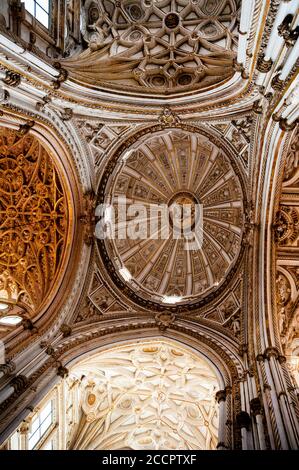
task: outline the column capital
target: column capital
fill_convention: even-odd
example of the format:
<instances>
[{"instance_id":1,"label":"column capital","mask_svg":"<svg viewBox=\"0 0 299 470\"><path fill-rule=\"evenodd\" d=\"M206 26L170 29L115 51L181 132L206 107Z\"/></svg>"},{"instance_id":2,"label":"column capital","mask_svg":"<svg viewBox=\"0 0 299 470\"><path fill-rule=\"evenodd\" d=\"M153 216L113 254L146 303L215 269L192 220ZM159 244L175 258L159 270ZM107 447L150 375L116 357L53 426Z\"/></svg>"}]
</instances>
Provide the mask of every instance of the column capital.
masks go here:
<instances>
[{"instance_id":1,"label":"column capital","mask_svg":"<svg viewBox=\"0 0 299 470\"><path fill-rule=\"evenodd\" d=\"M262 73L266 73L270 71L272 67L273 63L273 62L271 59L267 60L265 60L264 54L261 54L258 58L256 67L258 71Z\"/></svg>"},{"instance_id":2,"label":"column capital","mask_svg":"<svg viewBox=\"0 0 299 470\"><path fill-rule=\"evenodd\" d=\"M261 401L259 397L257 397L250 400L250 405L251 411L254 416L260 415L262 412L262 405Z\"/></svg>"},{"instance_id":3,"label":"column capital","mask_svg":"<svg viewBox=\"0 0 299 470\"><path fill-rule=\"evenodd\" d=\"M57 375L63 378L63 379L67 377L69 373L68 369L65 367L61 365L59 365L57 369Z\"/></svg>"},{"instance_id":4,"label":"column capital","mask_svg":"<svg viewBox=\"0 0 299 470\"><path fill-rule=\"evenodd\" d=\"M240 428L246 428L247 430L250 428L251 420L249 415L246 411L242 411L237 414L236 419L237 423Z\"/></svg>"},{"instance_id":5,"label":"column capital","mask_svg":"<svg viewBox=\"0 0 299 470\"><path fill-rule=\"evenodd\" d=\"M278 358L279 363L281 364L286 363L286 356L282 355L279 355Z\"/></svg>"},{"instance_id":6,"label":"column capital","mask_svg":"<svg viewBox=\"0 0 299 470\"><path fill-rule=\"evenodd\" d=\"M264 358L265 359L263 355L264 354L258 354L256 357L257 362L264 362Z\"/></svg>"},{"instance_id":7,"label":"column capital","mask_svg":"<svg viewBox=\"0 0 299 470\"><path fill-rule=\"evenodd\" d=\"M269 360L272 356L273 357L277 359L280 355L279 350L275 347L268 347L264 352L264 357Z\"/></svg>"},{"instance_id":8,"label":"column capital","mask_svg":"<svg viewBox=\"0 0 299 470\"><path fill-rule=\"evenodd\" d=\"M26 389L28 383L28 379L26 376L22 375L17 375L19 376L15 376L11 381L9 385L13 387L15 392L19 392L25 389Z\"/></svg>"},{"instance_id":9,"label":"column capital","mask_svg":"<svg viewBox=\"0 0 299 470\"><path fill-rule=\"evenodd\" d=\"M216 401L219 403L223 401L226 401L226 390L220 390L216 393L215 398L216 396Z\"/></svg>"}]
</instances>

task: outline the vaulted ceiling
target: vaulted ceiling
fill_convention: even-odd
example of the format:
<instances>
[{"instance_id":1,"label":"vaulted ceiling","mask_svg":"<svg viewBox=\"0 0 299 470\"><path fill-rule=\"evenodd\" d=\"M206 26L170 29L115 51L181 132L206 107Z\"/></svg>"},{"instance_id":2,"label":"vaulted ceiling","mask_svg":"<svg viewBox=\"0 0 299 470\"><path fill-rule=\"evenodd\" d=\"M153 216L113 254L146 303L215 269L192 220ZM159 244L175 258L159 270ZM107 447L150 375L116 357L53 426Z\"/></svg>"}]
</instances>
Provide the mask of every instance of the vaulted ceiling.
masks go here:
<instances>
[{"instance_id":1,"label":"vaulted ceiling","mask_svg":"<svg viewBox=\"0 0 299 470\"><path fill-rule=\"evenodd\" d=\"M175 343L170 341L150 340L109 349L83 361L72 369L68 380L69 394L74 389L78 389L76 403L80 407L77 425L71 424L71 414L68 429L69 448L94 450L99 449L120 449L124 448L139 449L215 449L217 444L218 408L215 396L219 388L219 382L215 373L208 362Z\"/></svg>"},{"instance_id":2,"label":"vaulted ceiling","mask_svg":"<svg viewBox=\"0 0 299 470\"><path fill-rule=\"evenodd\" d=\"M87 1L83 7L82 28L84 43L87 50L63 62L63 66L69 71L72 79L79 83L105 87L157 93L169 93L205 89L223 83L234 74L233 62L237 55L238 39L237 25L240 14L240 0L191 0L144 2L137 1L113 2L107 0Z\"/></svg>"}]
</instances>

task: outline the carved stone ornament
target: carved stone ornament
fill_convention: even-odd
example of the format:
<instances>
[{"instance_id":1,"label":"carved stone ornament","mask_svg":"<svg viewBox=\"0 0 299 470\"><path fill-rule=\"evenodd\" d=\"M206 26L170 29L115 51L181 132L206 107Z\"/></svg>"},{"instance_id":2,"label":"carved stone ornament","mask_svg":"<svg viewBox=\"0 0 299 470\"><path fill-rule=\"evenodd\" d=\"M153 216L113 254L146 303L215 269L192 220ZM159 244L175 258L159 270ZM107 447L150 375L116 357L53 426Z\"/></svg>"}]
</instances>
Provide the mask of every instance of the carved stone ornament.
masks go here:
<instances>
[{"instance_id":1,"label":"carved stone ornament","mask_svg":"<svg viewBox=\"0 0 299 470\"><path fill-rule=\"evenodd\" d=\"M292 14L288 14L284 19L277 29L278 29L278 34L283 37L288 47L294 46L295 43L299 36L299 28L298 24L295 28L292 26L294 17Z\"/></svg>"},{"instance_id":2,"label":"carved stone ornament","mask_svg":"<svg viewBox=\"0 0 299 470\"><path fill-rule=\"evenodd\" d=\"M17 87L21 82L21 76L17 73L8 70L6 71L6 75L3 79L3 82L7 85L11 86L12 87Z\"/></svg>"},{"instance_id":3,"label":"carved stone ornament","mask_svg":"<svg viewBox=\"0 0 299 470\"><path fill-rule=\"evenodd\" d=\"M289 181L294 175L298 169L299 163L299 126L297 126L296 130L289 147L285 165L284 174L284 181Z\"/></svg>"},{"instance_id":4,"label":"carved stone ornament","mask_svg":"<svg viewBox=\"0 0 299 470\"><path fill-rule=\"evenodd\" d=\"M75 450L80 448L97 450L106 447L111 449L116 441L119 448L128 447L135 450L144 449L186 449L215 449L217 445L217 436L219 409L215 396L219 386L215 373L205 360L172 342L152 339L139 344L133 343L110 349L79 364L69 371L69 388L71 393L73 383L77 383L77 392L80 399L80 418L70 430L71 449ZM124 363L128 367L119 367ZM94 440L95 433L98 438Z\"/></svg>"},{"instance_id":5,"label":"carved stone ornament","mask_svg":"<svg viewBox=\"0 0 299 470\"><path fill-rule=\"evenodd\" d=\"M33 125L30 121L21 127L19 132L4 128L0 128L0 217L1 224L0 255L0 286L1 298L13 304L18 304L26 309L29 316L38 310L43 302L47 300L60 269L64 254L64 250L69 228L68 209L61 180L51 157L44 147L29 131ZM29 317L26 324L32 331Z\"/></svg>"},{"instance_id":6,"label":"carved stone ornament","mask_svg":"<svg viewBox=\"0 0 299 470\"><path fill-rule=\"evenodd\" d=\"M175 92L204 88L226 81L234 75L233 61L236 56L238 41L237 21L241 1L237 0L218 0L204 0L200 2L185 0L166 0L162 2L113 2L105 0L85 1L82 20L82 35L87 49L80 54L62 61L63 67L69 71L71 78L82 83L111 87L115 86L136 89L144 88L157 93L168 91Z\"/></svg>"},{"instance_id":7,"label":"carved stone ornament","mask_svg":"<svg viewBox=\"0 0 299 470\"><path fill-rule=\"evenodd\" d=\"M162 113L159 118L159 122L164 126L168 127L173 126L178 123L180 122L179 117L175 114L173 112L170 108L164 108Z\"/></svg>"},{"instance_id":8,"label":"carved stone ornament","mask_svg":"<svg viewBox=\"0 0 299 470\"><path fill-rule=\"evenodd\" d=\"M217 290L219 285L224 281L238 258L240 252L243 233L243 194L240 181L225 153L206 137L196 132L189 132L179 128L169 130L165 128L165 133L148 133L147 137L141 139L137 150L130 151L130 147L119 156L125 155L125 162L121 165L109 164L109 173L114 176L107 181L104 175L98 193L104 197L99 202L106 204L113 200L111 210L115 215L113 229L115 235L110 238L101 236L101 229L97 233L97 243L105 268L122 292L144 307L164 311L169 299L180 305L168 305L172 312L177 308L186 306L187 311L192 303L204 298L211 289ZM159 235L153 238L146 236L150 229L150 224L139 225L141 232L131 238L129 220L122 227L123 235L119 236L120 228L118 221L122 208L118 207L119 197L125 197L132 204L143 204L148 215L147 208L151 203L153 208L160 204L169 209L169 218L163 219ZM176 227L173 222L172 205L190 207L191 221L191 228L200 223L198 218L202 212L204 228L202 246L191 244L191 237L177 236ZM232 328L235 334L240 330L239 318L232 319ZM129 274L130 280L125 280L121 275L120 266L124 267ZM192 148L196 149L196 160L192 156Z\"/></svg>"},{"instance_id":9,"label":"carved stone ornament","mask_svg":"<svg viewBox=\"0 0 299 470\"><path fill-rule=\"evenodd\" d=\"M276 221L273 228L274 228L275 239L277 243L281 246L286 245L291 245L298 238L299 232L299 216L298 212L295 207L289 206L282 206L276 216Z\"/></svg>"},{"instance_id":10,"label":"carved stone ornament","mask_svg":"<svg viewBox=\"0 0 299 470\"><path fill-rule=\"evenodd\" d=\"M155 318L157 326L158 326L161 331L165 331L175 320L175 315L168 312L161 312L157 314Z\"/></svg>"},{"instance_id":11,"label":"carved stone ornament","mask_svg":"<svg viewBox=\"0 0 299 470\"><path fill-rule=\"evenodd\" d=\"M94 238L95 220L95 216L96 200L95 195L92 191L88 191L84 196L84 211L80 218L80 222L81 222L84 228L84 241L89 247L93 242Z\"/></svg>"},{"instance_id":12,"label":"carved stone ornament","mask_svg":"<svg viewBox=\"0 0 299 470\"><path fill-rule=\"evenodd\" d=\"M69 373L68 369L60 364L59 364L57 368L57 375L64 379L65 378L67 377Z\"/></svg>"},{"instance_id":13,"label":"carved stone ornament","mask_svg":"<svg viewBox=\"0 0 299 470\"><path fill-rule=\"evenodd\" d=\"M258 57L257 64L257 70L263 73L266 73L270 71L272 67L273 63L271 59L267 60L264 59L264 54L262 54Z\"/></svg>"}]
</instances>

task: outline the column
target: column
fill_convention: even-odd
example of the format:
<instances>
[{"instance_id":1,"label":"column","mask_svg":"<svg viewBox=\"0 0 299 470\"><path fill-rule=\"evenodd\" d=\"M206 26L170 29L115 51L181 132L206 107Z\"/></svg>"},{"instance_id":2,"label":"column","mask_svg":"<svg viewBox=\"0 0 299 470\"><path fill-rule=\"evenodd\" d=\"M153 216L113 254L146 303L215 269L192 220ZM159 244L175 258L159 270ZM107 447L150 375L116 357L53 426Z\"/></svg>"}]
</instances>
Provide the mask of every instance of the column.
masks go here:
<instances>
[{"instance_id":1,"label":"column","mask_svg":"<svg viewBox=\"0 0 299 470\"><path fill-rule=\"evenodd\" d=\"M226 433L225 429L226 423L226 390L219 390L216 394L216 401L218 402L219 406L219 421L218 436L218 440L217 449L220 450L224 450L227 448L226 445L225 441L226 441L225 435Z\"/></svg>"},{"instance_id":2,"label":"column","mask_svg":"<svg viewBox=\"0 0 299 470\"><path fill-rule=\"evenodd\" d=\"M262 450L266 450L267 448L265 438L263 421L262 414L262 406L261 401L259 397L258 397L251 399L250 404L251 412L255 418L257 427L259 443L261 451Z\"/></svg>"},{"instance_id":3,"label":"column","mask_svg":"<svg viewBox=\"0 0 299 470\"><path fill-rule=\"evenodd\" d=\"M250 448L250 444L248 436L248 433L250 429L251 421L249 414L245 411L240 411L236 417L237 423L241 430L242 446L242 450L249 450Z\"/></svg>"}]
</instances>

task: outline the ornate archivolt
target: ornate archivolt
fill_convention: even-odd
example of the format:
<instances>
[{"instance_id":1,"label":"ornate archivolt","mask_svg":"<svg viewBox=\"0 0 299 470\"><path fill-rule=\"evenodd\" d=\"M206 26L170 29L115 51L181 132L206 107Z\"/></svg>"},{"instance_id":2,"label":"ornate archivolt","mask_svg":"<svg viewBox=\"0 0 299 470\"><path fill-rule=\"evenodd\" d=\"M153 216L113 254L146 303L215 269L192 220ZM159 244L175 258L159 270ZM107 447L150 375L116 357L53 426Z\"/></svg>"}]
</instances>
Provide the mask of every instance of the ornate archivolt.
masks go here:
<instances>
[{"instance_id":1,"label":"ornate archivolt","mask_svg":"<svg viewBox=\"0 0 299 470\"><path fill-rule=\"evenodd\" d=\"M68 202L64 183L50 153L38 139L31 134L6 128L0 128L0 228L1 232L0 243L0 296L1 302L8 305L8 309L3 311L2 316L14 313L17 305L17 313L24 318L33 318L47 301L63 267L70 229L69 210ZM1 326L1 332L5 332L9 327Z\"/></svg>"},{"instance_id":2,"label":"ornate archivolt","mask_svg":"<svg viewBox=\"0 0 299 470\"><path fill-rule=\"evenodd\" d=\"M82 34L88 50L62 62L63 66L70 74L71 78L77 82L104 87L118 87L139 91L143 89L158 93L187 91L205 88L222 83L234 75L233 61L236 57L238 41L238 22L241 0L172 0L150 1L130 0L114 2L107 0L86 0L82 9Z\"/></svg>"},{"instance_id":3,"label":"ornate archivolt","mask_svg":"<svg viewBox=\"0 0 299 470\"><path fill-rule=\"evenodd\" d=\"M276 262L277 266L276 285L277 306L278 314L278 324L281 340L286 354L289 358L289 364L295 375L298 381L299 361L298 349L299 333L299 225L299 127L297 126L290 139L287 149L287 154L284 165L279 206L274 225L274 234L276 245Z\"/></svg>"},{"instance_id":4,"label":"ornate archivolt","mask_svg":"<svg viewBox=\"0 0 299 470\"><path fill-rule=\"evenodd\" d=\"M68 440L68 447L72 449L120 449L126 447L134 449L216 449L218 435L218 406L215 396L220 387L215 373L207 361L174 342L154 339L111 348L85 360L71 369L68 381L68 388L77 387L79 397L77 403L80 404L79 419L77 425L69 427ZM70 415L68 422L73 422Z\"/></svg>"}]
</instances>

